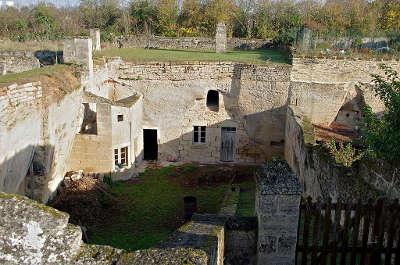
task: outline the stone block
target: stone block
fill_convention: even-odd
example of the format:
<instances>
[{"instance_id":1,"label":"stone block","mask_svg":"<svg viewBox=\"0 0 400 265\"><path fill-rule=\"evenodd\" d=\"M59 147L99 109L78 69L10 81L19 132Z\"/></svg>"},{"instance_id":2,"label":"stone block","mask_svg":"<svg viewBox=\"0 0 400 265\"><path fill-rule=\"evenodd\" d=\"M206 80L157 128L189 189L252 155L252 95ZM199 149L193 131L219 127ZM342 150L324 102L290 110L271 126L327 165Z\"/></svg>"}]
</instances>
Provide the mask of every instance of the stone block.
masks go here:
<instances>
[{"instance_id":1,"label":"stone block","mask_svg":"<svg viewBox=\"0 0 400 265\"><path fill-rule=\"evenodd\" d=\"M220 22L221 23L218 23L216 30L216 35L215 39L216 43L216 52L218 53L222 53L226 52L227 40L226 27L224 23Z\"/></svg>"}]
</instances>

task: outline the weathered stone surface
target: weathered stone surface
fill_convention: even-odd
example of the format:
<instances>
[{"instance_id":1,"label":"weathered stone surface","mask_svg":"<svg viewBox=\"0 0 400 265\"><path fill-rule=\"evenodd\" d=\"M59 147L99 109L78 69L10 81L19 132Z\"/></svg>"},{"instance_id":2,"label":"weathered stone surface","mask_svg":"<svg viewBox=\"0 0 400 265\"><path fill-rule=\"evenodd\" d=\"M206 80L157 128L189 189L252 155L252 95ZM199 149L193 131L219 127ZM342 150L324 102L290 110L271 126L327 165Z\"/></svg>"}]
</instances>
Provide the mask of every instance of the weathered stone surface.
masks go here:
<instances>
[{"instance_id":1,"label":"weathered stone surface","mask_svg":"<svg viewBox=\"0 0 400 265\"><path fill-rule=\"evenodd\" d=\"M41 67L39 61L32 52L16 51L0 51L0 75L5 74L13 73L17 73L27 71Z\"/></svg>"},{"instance_id":2,"label":"weathered stone surface","mask_svg":"<svg viewBox=\"0 0 400 265\"><path fill-rule=\"evenodd\" d=\"M222 265L224 258L224 225L227 217L214 215L194 215L193 220L180 228L166 241L162 243L156 248L131 252L104 246L82 244L81 238L82 234L80 228L68 223L69 215L18 195L0 193L0 211L2 215L0 219L0 263L8 265L53 265L57 264L70 265L167 265L183 264L204 265Z\"/></svg>"},{"instance_id":3,"label":"weathered stone surface","mask_svg":"<svg viewBox=\"0 0 400 265\"><path fill-rule=\"evenodd\" d=\"M68 224L68 214L60 212L52 208L45 206L21 196L0 193L0 212L2 213L0 217L0 263L9 265L16 264L20 265L25 264L29 265L38 264L65 264L69 262L73 256L79 252L81 241L81 232L80 228Z\"/></svg>"},{"instance_id":4,"label":"weathered stone surface","mask_svg":"<svg viewBox=\"0 0 400 265\"><path fill-rule=\"evenodd\" d=\"M222 53L226 52L227 40L227 38L226 27L224 23L221 22L217 24L216 31L216 52L218 53Z\"/></svg>"},{"instance_id":5,"label":"weathered stone surface","mask_svg":"<svg viewBox=\"0 0 400 265\"><path fill-rule=\"evenodd\" d=\"M302 188L300 184L299 179L290 168L286 161L282 160L267 161L261 168L257 175L260 187L259 187L262 195L274 195L283 194L287 195L296 194L302 194Z\"/></svg>"},{"instance_id":6,"label":"weathered stone surface","mask_svg":"<svg viewBox=\"0 0 400 265\"><path fill-rule=\"evenodd\" d=\"M123 38L119 38L113 41L112 45L116 47L122 47L126 48L130 47L137 48L144 48L171 49L191 49L212 51L216 49L216 45L215 38L197 37L183 37L177 38L157 36L138 36L124 36ZM268 48L273 45L271 40L257 39L249 39L231 38L227 38L227 49L233 50L234 49L251 50L263 48Z\"/></svg>"},{"instance_id":7,"label":"weathered stone surface","mask_svg":"<svg viewBox=\"0 0 400 265\"><path fill-rule=\"evenodd\" d=\"M259 265L266 264L290 264L294 265L296 252L297 236L300 200L302 192L302 188L298 178L289 167L286 161L280 160L272 160L267 162L257 174L256 205L256 209L258 220L258 226L257 261Z\"/></svg>"}]
</instances>

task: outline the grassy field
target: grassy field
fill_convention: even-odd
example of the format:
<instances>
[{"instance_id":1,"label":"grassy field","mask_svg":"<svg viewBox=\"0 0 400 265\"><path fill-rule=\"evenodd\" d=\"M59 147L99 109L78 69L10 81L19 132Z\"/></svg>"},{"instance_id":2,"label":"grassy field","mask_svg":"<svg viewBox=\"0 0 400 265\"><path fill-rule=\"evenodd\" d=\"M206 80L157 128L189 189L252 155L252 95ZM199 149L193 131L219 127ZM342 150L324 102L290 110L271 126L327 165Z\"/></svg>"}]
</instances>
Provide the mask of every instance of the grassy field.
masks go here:
<instances>
[{"instance_id":1,"label":"grassy field","mask_svg":"<svg viewBox=\"0 0 400 265\"><path fill-rule=\"evenodd\" d=\"M166 167L159 169L149 169L141 175L137 181L133 182L116 182L112 184L110 192L114 195L118 202L118 206L119 210L112 219L107 221L103 224L96 227L89 227L89 241L93 244L102 244L129 250L145 249L154 246L159 242L166 239L169 234L182 224L183 208L183 198L188 195L197 197L198 208L198 212L217 213L228 188L228 184L220 183L208 186L184 186L179 178L175 176L175 167ZM187 171L191 171L193 166L188 165Z\"/></svg>"},{"instance_id":2,"label":"grassy field","mask_svg":"<svg viewBox=\"0 0 400 265\"><path fill-rule=\"evenodd\" d=\"M251 217L255 216L255 182L251 180L249 180L239 184L241 190L239 194L239 202L236 214L237 216L246 217Z\"/></svg>"},{"instance_id":3,"label":"grassy field","mask_svg":"<svg viewBox=\"0 0 400 265\"><path fill-rule=\"evenodd\" d=\"M230 51L226 53L216 53L212 51L177 50L152 49L134 48L108 48L99 53L95 53L95 57L100 58L104 56L107 57L122 57L124 60L138 63L149 62L182 62L199 61L222 62L227 61L244 63L255 64L278 63L288 63L288 57L286 54L276 50L270 50L264 49L249 51Z\"/></svg>"}]
</instances>

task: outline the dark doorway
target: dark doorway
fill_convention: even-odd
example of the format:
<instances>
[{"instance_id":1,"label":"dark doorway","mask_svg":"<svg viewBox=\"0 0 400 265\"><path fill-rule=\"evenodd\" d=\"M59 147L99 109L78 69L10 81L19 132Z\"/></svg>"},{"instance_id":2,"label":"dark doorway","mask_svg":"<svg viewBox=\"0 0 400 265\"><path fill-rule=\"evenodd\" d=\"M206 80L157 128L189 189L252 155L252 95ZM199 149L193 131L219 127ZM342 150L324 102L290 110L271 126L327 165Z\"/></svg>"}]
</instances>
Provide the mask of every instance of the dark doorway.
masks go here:
<instances>
[{"instance_id":1,"label":"dark doorway","mask_svg":"<svg viewBox=\"0 0 400 265\"><path fill-rule=\"evenodd\" d=\"M157 160L158 158L158 151L157 134L157 130L155 129L145 129L143 130L144 142L144 160Z\"/></svg>"}]
</instances>

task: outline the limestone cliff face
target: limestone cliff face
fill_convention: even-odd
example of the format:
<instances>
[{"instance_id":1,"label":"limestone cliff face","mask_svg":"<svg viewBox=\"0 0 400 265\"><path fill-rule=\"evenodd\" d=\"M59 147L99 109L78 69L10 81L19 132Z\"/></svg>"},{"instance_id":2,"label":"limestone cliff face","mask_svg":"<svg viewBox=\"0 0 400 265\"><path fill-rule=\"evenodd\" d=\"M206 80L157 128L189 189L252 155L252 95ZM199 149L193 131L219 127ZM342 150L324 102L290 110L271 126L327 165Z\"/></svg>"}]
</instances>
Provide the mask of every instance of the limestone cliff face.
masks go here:
<instances>
[{"instance_id":1,"label":"limestone cliff face","mask_svg":"<svg viewBox=\"0 0 400 265\"><path fill-rule=\"evenodd\" d=\"M79 127L80 123L81 94L80 83L69 68L61 67L51 75L33 77L34 82L28 82L21 80L15 80L21 84L16 83L0 88L0 191L25 194L40 201L46 201L55 190L65 174L65 162L70 150L76 131Z\"/></svg>"}]
</instances>

